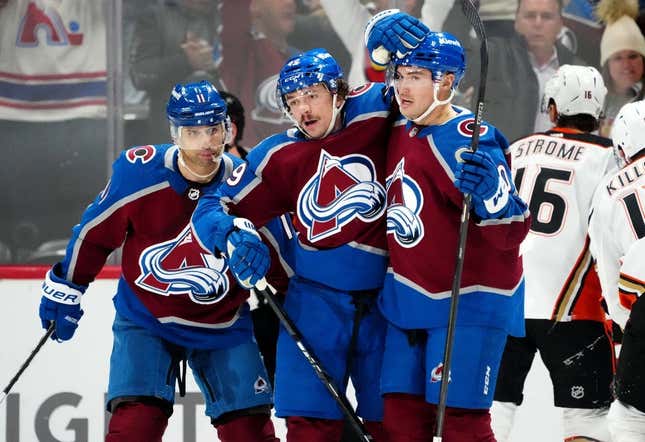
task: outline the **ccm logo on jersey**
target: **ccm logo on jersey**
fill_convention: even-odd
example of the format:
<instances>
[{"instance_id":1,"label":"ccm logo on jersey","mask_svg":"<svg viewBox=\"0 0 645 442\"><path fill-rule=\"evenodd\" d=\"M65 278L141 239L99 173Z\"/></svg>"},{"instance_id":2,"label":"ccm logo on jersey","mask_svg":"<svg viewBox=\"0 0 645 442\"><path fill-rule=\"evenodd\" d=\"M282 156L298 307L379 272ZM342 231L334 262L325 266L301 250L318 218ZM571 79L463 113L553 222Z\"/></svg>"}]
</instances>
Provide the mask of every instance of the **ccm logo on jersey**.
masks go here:
<instances>
[{"instance_id":1,"label":"ccm logo on jersey","mask_svg":"<svg viewBox=\"0 0 645 442\"><path fill-rule=\"evenodd\" d=\"M457 128L460 134L466 137L472 137L474 130L475 118L469 118L460 122ZM480 125L479 132L480 136L485 135L488 131L488 126L484 125Z\"/></svg>"},{"instance_id":2,"label":"ccm logo on jersey","mask_svg":"<svg viewBox=\"0 0 645 442\"><path fill-rule=\"evenodd\" d=\"M126 153L126 157L128 161L134 164L138 161L141 161L142 164L149 162L154 156L156 154L156 150L154 146L150 145L140 146L129 149Z\"/></svg>"}]
</instances>

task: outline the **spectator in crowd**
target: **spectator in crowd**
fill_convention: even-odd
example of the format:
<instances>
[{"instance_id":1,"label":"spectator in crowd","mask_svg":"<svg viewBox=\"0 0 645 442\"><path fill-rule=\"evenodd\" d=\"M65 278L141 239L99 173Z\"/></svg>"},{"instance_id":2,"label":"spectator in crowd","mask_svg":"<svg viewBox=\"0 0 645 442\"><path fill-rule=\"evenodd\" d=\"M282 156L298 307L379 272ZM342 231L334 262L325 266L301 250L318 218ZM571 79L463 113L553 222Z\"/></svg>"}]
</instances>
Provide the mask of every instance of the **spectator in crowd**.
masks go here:
<instances>
[{"instance_id":1,"label":"spectator in crowd","mask_svg":"<svg viewBox=\"0 0 645 442\"><path fill-rule=\"evenodd\" d=\"M526 285L525 317L526 337L508 337L501 365L492 412L493 427L498 442L508 442L517 409L522 403L525 380L538 351L549 373L553 386L554 404L562 410L564 437L566 441L594 440L605 441L609 439L606 418L612 396L610 389L614 366L613 343L606 329L606 318L599 281L592 262L587 234L588 216L594 191L607 171L615 167L611 149L611 140L595 135L607 90L598 71L592 67L563 65L546 84L543 105L555 127L545 132L532 134L518 140L510 146L513 173L519 194L528 204L532 215L531 228L524 242L522 254Z\"/></svg>"},{"instance_id":2,"label":"spectator in crowd","mask_svg":"<svg viewBox=\"0 0 645 442\"><path fill-rule=\"evenodd\" d=\"M327 49L334 57L345 72L349 71L351 64L351 55L334 29L319 0L300 0L300 11L296 18L294 31L289 35L288 40L290 44L304 51L320 47Z\"/></svg>"},{"instance_id":3,"label":"spectator in crowd","mask_svg":"<svg viewBox=\"0 0 645 442\"><path fill-rule=\"evenodd\" d=\"M217 34L219 23L218 2L213 0L165 0L151 3L145 12L140 15L135 25L133 41L130 48L131 77L135 86L139 89L146 91L150 100L147 124L147 143L165 143L169 136L164 112L164 104L167 98L167 92L177 81L196 81L204 79L218 86L217 68L221 60L221 48L218 42Z\"/></svg>"},{"instance_id":4,"label":"spectator in crowd","mask_svg":"<svg viewBox=\"0 0 645 442\"><path fill-rule=\"evenodd\" d=\"M364 46L363 37L363 30L374 14L390 8L390 1L386 0L375 1L373 10L369 9L358 0L320 0L322 5L336 32L351 55L351 66L347 77L350 87L357 87L369 82L383 82L385 78L385 71L372 63ZM405 1L399 6L402 10L418 17L422 0Z\"/></svg>"},{"instance_id":5,"label":"spectator in crowd","mask_svg":"<svg viewBox=\"0 0 645 442\"><path fill-rule=\"evenodd\" d=\"M514 26L515 32L510 38L503 36L495 36L488 39L489 56L486 103L486 118L503 132L511 142L530 133L543 131L551 127L548 115L540 111L541 99L546 81L554 74L560 65L566 64L585 65L584 61L576 56L556 39L562 28L562 0L519 0ZM479 51L471 51L472 61L469 66L469 73L464 80L464 89L472 85L476 86L479 79Z\"/></svg>"},{"instance_id":6,"label":"spectator in crowd","mask_svg":"<svg viewBox=\"0 0 645 442\"><path fill-rule=\"evenodd\" d=\"M638 6L635 0L602 0L598 6L597 13L607 25L602 36L600 51L601 55L600 62L604 78L609 91L604 108L605 119L600 130L601 134L608 136L614 119L621 108L627 103L641 100L645 95L644 87L645 71L645 38L633 19L638 15Z\"/></svg>"},{"instance_id":7,"label":"spectator in crowd","mask_svg":"<svg viewBox=\"0 0 645 442\"><path fill-rule=\"evenodd\" d=\"M0 169L1 196L0 241L8 246L15 262L22 262L38 245L50 240L65 238L69 235L68 225L80 216L88 201L103 185L109 168L105 161L107 140L106 99L106 37L105 15L102 2L77 0L44 3L25 0L14 0L0 4L0 130L3 146L3 159ZM83 170L83 184L79 185L75 170Z\"/></svg>"},{"instance_id":8,"label":"spectator in crowd","mask_svg":"<svg viewBox=\"0 0 645 442\"><path fill-rule=\"evenodd\" d=\"M226 103L229 117L231 121L232 139L229 143L226 144L226 152L230 153L242 159L245 159L248 152L240 143L243 137L245 125L245 112L243 107L238 98L231 93L222 91L220 95Z\"/></svg>"},{"instance_id":9,"label":"spectator in crowd","mask_svg":"<svg viewBox=\"0 0 645 442\"><path fill-rule=\"evenodd\" d=\"M466 38L469 31L469 26L466 18L463 13L461 2L454 0L425 0L422 10L422 19L433 30L437 31L444 30L459 36L462 40ZM514 33L514 22L518 4L518 0L489 0L480 3L479 14L486 31L488 37L498 36L511 37Z\"/></svg>"},{"instance_id":10,"label":"spectator in crowd","mask_svg":"<svg viewBox=\"0 0 645 442\"><path fill-rule=\"evenodd\" d=\"M226 61L220 70L224 88L238 97L246 110L245 141L251 147L270 134L282 131L292 125L279 109L275 96L275 89L278 72L289 56L296 54L298 50L288 45L287 36L294 30L296 6L294 0L238 0L223 2L221 10L223 23L221 36L223 56Z\"/></svg>"},{"instance_id":11,"label":"spectator in crowd","mask_svg":"<svg viewBox=\"0 0 645 442\"><path fill-rule=\"evenodd\" d=\"M588 63L595 66L600 56L600 42L603 30L603 26L598 18L595 10L599 0L571 0L564 3L563 16L564 28L560 38L572 39L573 47L574 52Z\"/></svg>"},{"instance_id":12,"label":"spectator in crowd","mask_svg":"<svg viewBox=\"0 0 645 442\"><path fill-rule=\"evenodd\" d=\"M610 430L613 442L635 442L645 440L645 360L643 353L645 337L645 214L639 203L645 200L645 121L645 100L626 104L619 112L611 131L616 156L619 160L620 169L606 176L594 195L593 208L589 226L592 253L596 259L603 293L607 300L612 318L625 329L614 383L616 399L611 405L608 417Z\"/></svg>"}]
</instances>

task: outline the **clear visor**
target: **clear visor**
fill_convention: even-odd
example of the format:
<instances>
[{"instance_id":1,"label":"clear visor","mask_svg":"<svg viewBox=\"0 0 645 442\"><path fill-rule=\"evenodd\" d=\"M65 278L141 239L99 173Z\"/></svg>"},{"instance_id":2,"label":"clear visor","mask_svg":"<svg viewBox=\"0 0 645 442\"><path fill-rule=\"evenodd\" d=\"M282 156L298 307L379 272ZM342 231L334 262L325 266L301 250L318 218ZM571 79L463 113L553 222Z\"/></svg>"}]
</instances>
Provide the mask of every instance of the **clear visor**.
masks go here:
<instances>
[{"instance_id":1,"label":"clear visor","mask_svg":"<svg viewBox=\"0 0 645 442\"><path fill-rule=\"evenodd\" d=\"M230 118L228 118L214 125L206 126L178 126L171 125L171 135L176 144L181 148L185 150L202 150L208 148L216 150L221 148L226 144L231 143L232 139L232 131Z\"/></svg>"},{"instance_id":2,"label":"clear visor","mask_svg":"<svg viewBox=\"0 0 645 442\"><path fill-rule=\"evenodd\" d=\"M443 74L442 72L433 72L426 68L414 66L397 66L391 63L386 70L386 85L390 88L394 88L395 93L400 86L402 82L407 80L412 81L427 81L428 79L432 82L437 82L441 81ZM399 73L398 68L410 68L406 73L405 77Z\"/></svg>"},{"instance_id":3,"label":"clear visor","mask_svg":"<svg viewBox=\"0 0 645 442\"><path fill-rule=\"evenodd\" d=\"M291 112L294 108L305 105L311 106L321 100L325 95L330 93L325 83L318 83L313 85L301 88L292 92L282 95L277 92L278 95L277 100L283 112L292 119L292 115Z\"/></svg>"}]
</instances>

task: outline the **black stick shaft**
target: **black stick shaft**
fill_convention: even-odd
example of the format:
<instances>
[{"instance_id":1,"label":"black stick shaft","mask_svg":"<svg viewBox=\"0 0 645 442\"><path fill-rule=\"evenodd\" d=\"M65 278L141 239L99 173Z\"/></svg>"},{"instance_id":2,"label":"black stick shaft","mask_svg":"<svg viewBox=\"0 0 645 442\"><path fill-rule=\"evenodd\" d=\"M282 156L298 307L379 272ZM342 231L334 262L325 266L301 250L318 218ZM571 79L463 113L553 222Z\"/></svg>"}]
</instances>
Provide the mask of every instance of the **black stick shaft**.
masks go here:
<instances>
[{"instance_id":1,"label":"black stick shaft","mask_svg":"<svg viewBox=\"0 0 645 442\"><path fill-rule=\"evenodd\" d=\"M445 344L439 400L437 409L436 428L433 442L441 442L443 433L450 375L455 328L456 327L460 288L464 262L471 205L471 196L465 194L462 209L459 232L459 236L453 281L451 292L450 310ZM475 122L473 126L473 134L471 138L471 149L474 153L478 149L481 123L483 117L488 61L487 43L484 28L473 0L463 0L462 6L464 13L473 27L481 42L480 51L480 78L478 90L477 107L475 113Z\"/></svg>"},{"instance_id":2,"label":"black stick shaft","mask_svg":"<svg viewBox=\"0 0 645 442\"><path fill-rule=\"evenodd\" d=\"M2 403L14 385L18 380L29 365L35 356L40 350L45 343L51 336L55 330L55 324L56 323L52 322L44 335L42 336L34 349L11 380L9 382L2 392L2 396L0 399L0 403Z\"/></svg>"},{"instance_id":3,"label":"black stick shaft","mask_svg":"<svg viewBox=\"0 0 645 442\"><path fill-rule=\"evenodd\" d=\"M338 388L331 377L323 367L320 361L305 342L304 338L294 323L288 315L282 306L276 299L274 295L268 288L260 289L256 286L255 290L264 297L300 350L314 370L317 376L325 386L333 398L337 403L345 416L349 421L357 436L359 436L361 441L368 442L374 441L372 437L364 427L360 419L353 410L353 408L345 396Z\"/></svg>"}]
</instances>

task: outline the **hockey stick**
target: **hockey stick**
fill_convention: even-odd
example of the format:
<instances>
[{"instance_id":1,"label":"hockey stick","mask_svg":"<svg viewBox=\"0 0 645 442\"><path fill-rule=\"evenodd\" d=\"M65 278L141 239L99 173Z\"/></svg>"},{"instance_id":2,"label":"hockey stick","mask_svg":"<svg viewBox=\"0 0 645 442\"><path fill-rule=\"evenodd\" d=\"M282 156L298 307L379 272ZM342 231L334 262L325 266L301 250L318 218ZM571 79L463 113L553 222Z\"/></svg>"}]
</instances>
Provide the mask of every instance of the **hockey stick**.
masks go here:
<instances>
[{"instance_id":1,"label":"hockey stick","mask_svg":"<svg viewBox=\"0 0 645 442\"><path fill-rule=\"evenodd\" d=\"M22 374L26 369L32 360L42 347L45 343L51 336L55 330L55 322L52 322L44 335L42 336L34 349L8 384L0 394L0 404L2 404L13 386L18 380Z\"/></svg>"},{"instance_id":2,"label":"hockey stick","mask_svg":"<svg viewBox=\"0 0 645 442\"><path fill-rule=\"evenodd\" d=\"M294 323L269 289L266 282L263 278L255 285L255 290L264 297L301 352L314 370L317 376L327 389L340 408L343 413L348 420L356 434L364 442L369 442L374 440L365 428L346 397L338 388L331 377L322 366L320 361L304 341L304 338Z\"/></svg>"},{"instance_id":3,"label":"hockey stick","mask_svg":"<svg viewBox=\"0 0 645 442\"><path fill-rule=\"evenodd\" d=\"M433 442L441 442L442 438L449 381L452 352L453 348L459 296L470 213L471 203L471 194L465 194L463 204L459 232L459 239L451 295L449 319L445 345L439 401L437 409L436 428ZM476 110L470 149L474 152L478 149L479 138L483 112L488 65L488 55L487 42L483 24L478 13L478 0L462 0L462 8L465 15L481 42L480 51L480 75Z\"/></svg>"}]
</instances>

